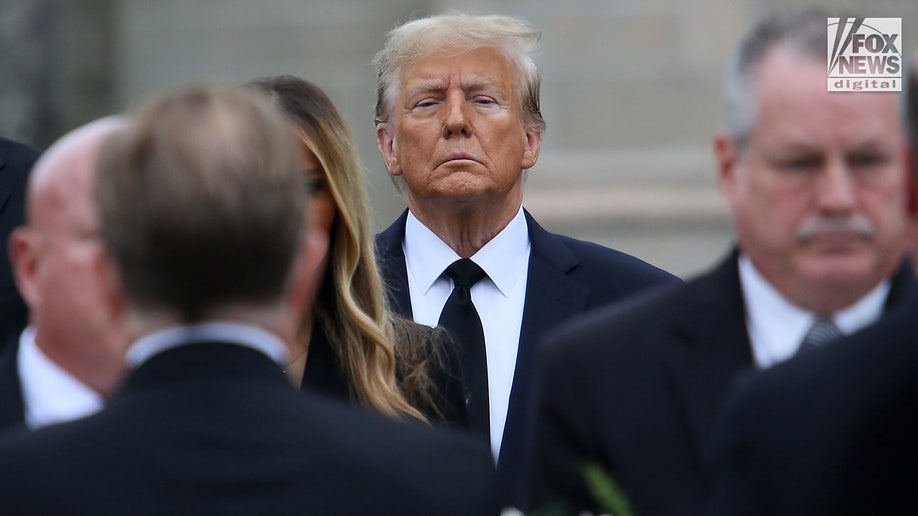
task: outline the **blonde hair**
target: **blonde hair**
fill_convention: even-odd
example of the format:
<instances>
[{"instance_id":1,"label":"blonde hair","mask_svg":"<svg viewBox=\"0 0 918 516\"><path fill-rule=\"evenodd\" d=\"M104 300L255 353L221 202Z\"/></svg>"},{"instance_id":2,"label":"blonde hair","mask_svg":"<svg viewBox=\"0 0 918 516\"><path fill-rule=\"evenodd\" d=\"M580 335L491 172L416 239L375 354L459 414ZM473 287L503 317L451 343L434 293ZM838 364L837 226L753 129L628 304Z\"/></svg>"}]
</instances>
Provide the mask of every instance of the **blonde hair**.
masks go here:
<instances>
[{"instance_id":1,"label":"blonde hair","mask_svg":"<svg viewBox=\"0 0 918 516\"><path fill-rule=\"evenodd\" d=\"M396 378L396 331L385 300L383 285L376 263L375 246L362 165L350 129L331 101L319 87L298 77L285 75L253 81L249 86L266 94L295 123L300 139L313 152L327 176L327 183L338 210L331 234L329 267L316 302L316 315L345 371L351 394L359 404L372 408L388 416L405 417L426 421L422 413L409 402L399 386Z\"/></svg>"}]
</instances>

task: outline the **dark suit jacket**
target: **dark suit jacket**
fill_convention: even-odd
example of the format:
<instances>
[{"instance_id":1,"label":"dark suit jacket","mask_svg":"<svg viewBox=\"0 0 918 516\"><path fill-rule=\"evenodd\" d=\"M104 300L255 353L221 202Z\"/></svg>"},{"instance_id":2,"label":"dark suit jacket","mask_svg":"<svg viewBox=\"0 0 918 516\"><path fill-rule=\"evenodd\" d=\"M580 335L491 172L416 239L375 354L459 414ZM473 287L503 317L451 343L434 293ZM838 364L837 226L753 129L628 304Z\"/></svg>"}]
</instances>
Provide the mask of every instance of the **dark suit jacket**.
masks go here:
<instances>
[{"instance_id":1,"label":"dark suit jacket","mask_svg":"<svg viewBox=\"0 0 918 516\"><path fill-rule=\"evenodd\" d=\"M452 341L446 337L437 342L442 347L437 356L430 359L429 366L429 376L433 383L435 406L428 406L419 402L416 407L432 422L463 428L468 428L468 416L465 402L466 396L461 380L461 366ZM344 369L321 324L315 324L310 341L307 362L301 386L301 390L315 392L341 401L355 403Z\"/></svg>"},{"instance_id":2,"label":"dark suit jacket","mask_svg":"<svg viewBox=\"0 0 918 516\"><path fill-rule=\"evenodd\" d=\"M19 334L11 335L0 353L0 431L15 426L24 424L25 418L21 384L18 370L17 357Z\"/></svg>"},{"instance_id":3,"label":"dark suit jacket","mask_svg":"<svg viewBox=\"0 0 918 516\"><path fill-rule=\"evenodd\" d=\"M745 380L730 396L712 442L714 482L706 513L714 515L894 515L914 513L918 457L918 347L918 304L912 299L887 318L858 333Z\"/></svg>"},{"instance_id":4,"label":"dark suit jacket","mask_svg":"<svg viewBox=\"0 0 918 516\"><path fill-rule=\"evenodd\" d=\"M7 243L12 230L24 222L24 202L27 177L34 163L40 155L40 151L29 146L0 137L0 248L0 322L0 344L7 342L8 337L19 333L24 327L27 321L27 310L16 287L8 251Z\"/></svg>"},{"instance_id":5,"label":"dark suit jacket","mask_svg":"<svg viewBox=\"0 0 918 516\"><path fill-rule=\"evenodd\" d=\"M532 378L540 341L547 331L562 323L586 312L634 294L650 287L679 281L674 276L629 255L598 245L547 232L526 212L531 248L526 295L516 366L498 466L501 489L511 504L523 505L523 473L529 469L523 462L525 458L528 405L532 402ZM407 318L412 315L403 245L407 211L388 228L377 236L377 251L393 308Z\"/></svg>"},{"instance_id":6,"label":"dark suit jacket","mask_svg":"<svg viewBox=\"0 0 918 516\"><path fill-rule=\"evenodd\" d=\"M572 509L597 509L579 473L587 461L597 462L620 484L639 515L680 514L700 499L703 488L704 454L717 414L737 372L752 368L753 359L745 322L745 313L735 252L715 269L681 286L661 291L593 314L559 330L547 341L542 368L535 452L536 474L533 506L561 500ZM904 267L895 278L886 306L894 306L916 285L911 272Z\"/></svg>"},{"instance_id":7,"label":"dark suit jacket","mask_svg":"<svg viewBox=\"0 0 918 516\"><path fill-rule=\"evenodd\" d=\"M140 366L102 412L84 419L5 438L0 444L0 499L5 513L31 514L497 514L498 506L488 450L458 434L393 421L372 413L293 390L274 362L257 351L228 343L199 343L163 351Z\"/></svg>"}]
</instances>

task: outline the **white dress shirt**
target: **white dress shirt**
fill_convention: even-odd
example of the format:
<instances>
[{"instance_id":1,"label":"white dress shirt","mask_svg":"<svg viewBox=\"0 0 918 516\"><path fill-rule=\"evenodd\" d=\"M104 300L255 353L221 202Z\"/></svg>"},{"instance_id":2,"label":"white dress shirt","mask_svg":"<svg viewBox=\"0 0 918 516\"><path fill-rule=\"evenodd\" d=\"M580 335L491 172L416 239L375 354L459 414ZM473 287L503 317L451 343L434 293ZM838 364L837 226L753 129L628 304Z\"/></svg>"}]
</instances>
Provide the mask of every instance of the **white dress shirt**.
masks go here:
<instances>
[{"instance_id":1,"label":"white dress shirt","mask_svg":"<svg viewBox=\"0 0 918 516\"><path fill-rule=\"evenodd\" d=\"M136 368L155 355L176 347L198 343L216 342L233 344L253 349L266 355L279 364L283 364L288 354L287 346L275 335L258 327L239 323L220 321L170 327L146 334L131 345L125 357L126 362L131 368Z\"/></svg>"},{"instance_id":2,"label":"white dress shirt","mask_svg":"<svg viewBox=\"0 0 918 516\"><path fill-rule=\"evenodd\" d=\"M746 326L757 368L764 369L793 356L815 319L815 314L805 311L786 300L756 269L746 256L741 255L739 261L739 274L746 312ZM852 305L833 314L831 319L843 334L848 335L876 321L881 315L886 298L890 288L890 283L887 279Z\"/></svg>"},{"instance_id":3,"label":"white dress shirt","mask_svg":"<svg viewBox=\"0 0 918 516\"><path fill-rule=\"evenodd\" d=\"M89 416L102 408L104 400L101 395L74 377L45 355L38 347L35 341L35 330L29 325L20 336L16 359L23 400L25 423L27 427L34 430L45 426Z\"/></svg>"},{"instance_id":4,"label":"white dress shirt","mask_svg":"<svg viewBox=\"0 0 918 516\"><path fill-rule=\"evenodd\" d=\"M470 258L488 274L471 288L471 297L481 320L485 338L488 375L491 448L494 458L498 457L509 404L509 400L515 369L527 285L529 258L531 248L525 216L522 207L506 227ZM443 308L453 288L452 280L442 274L447 267L460 257L443 241L409 212L407 219L403 248L406 259L408 281L413 317L416 322L430 326L436 326Z\"/></svg>"}]
</instances>

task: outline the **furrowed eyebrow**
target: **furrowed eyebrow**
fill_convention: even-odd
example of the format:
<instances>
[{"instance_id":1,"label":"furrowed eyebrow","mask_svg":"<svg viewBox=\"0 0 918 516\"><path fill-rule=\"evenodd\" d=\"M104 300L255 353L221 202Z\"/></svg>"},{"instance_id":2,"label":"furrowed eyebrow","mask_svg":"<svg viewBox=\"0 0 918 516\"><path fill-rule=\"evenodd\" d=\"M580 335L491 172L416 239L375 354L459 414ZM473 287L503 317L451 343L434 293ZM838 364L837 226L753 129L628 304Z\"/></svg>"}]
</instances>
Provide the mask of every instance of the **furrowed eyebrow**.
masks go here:
<instances>
[{"instance_id":1,"label":"furrowed eyebrow","mask_svg":"<svg viewBox=\"0 0 918 516\"><path fill-rule=\"evenodd\" d=\"M407 93L406 97L409 98L418 94L443 90L446 86L444 81L441 79L428 79L424 80L420 80L410 87L406 92Z\"/></svg>"},{"instance_id":2,"label":"furrowed eyebrow","mask_svg":"<svg viewBox=\"0 0 918 516\"><path fill-rule=\"evenodd\" d=\"M497 83L485 77L473 77L468 80L463 80L462 85L465 90L478 91L488 89L500 90L500 89Z\"/></svg>"}]
</instances>

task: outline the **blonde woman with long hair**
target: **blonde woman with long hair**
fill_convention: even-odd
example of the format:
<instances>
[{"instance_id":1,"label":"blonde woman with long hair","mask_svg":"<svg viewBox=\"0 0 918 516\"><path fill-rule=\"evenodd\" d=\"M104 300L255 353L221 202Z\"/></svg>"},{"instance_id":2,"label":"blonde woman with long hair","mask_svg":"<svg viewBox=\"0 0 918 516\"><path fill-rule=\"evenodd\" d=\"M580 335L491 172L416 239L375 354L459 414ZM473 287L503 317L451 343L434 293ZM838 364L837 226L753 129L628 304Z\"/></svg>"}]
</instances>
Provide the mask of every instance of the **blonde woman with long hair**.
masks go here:
<instances>
[{"instance_id":1,"label":"blonde woman with long hair","mask_svg":"<svg viewBox=\"0 0 918 516\"><path fill-rule=\"evenodd\" d=\"M325 263L326 271L313 313L304 319L297 350L283 369L294 384L354 402L392 417L466 425L465 398L458 369L459 362L444 331L419 325L395 315L387 309L383 285L376 265L373 234L363 168L349 127L325 93L312 83L293 76L285 75L256 80L247 86L264 94L289 117L302 144L304 172L308 178L308 189L312 197L310 223L329 234L330 244Z\"/></svg>"}]
</instances>

